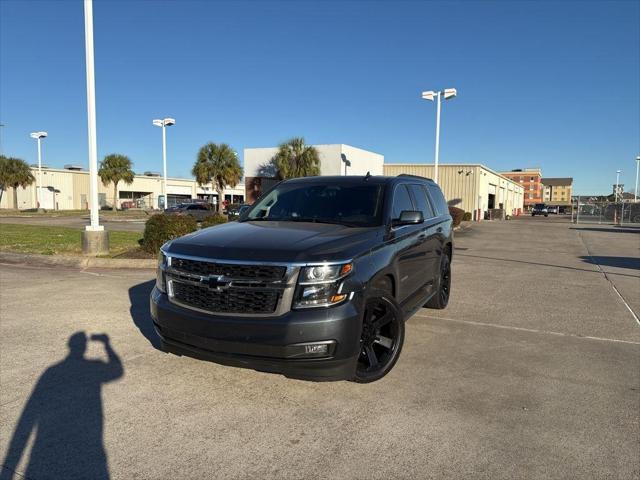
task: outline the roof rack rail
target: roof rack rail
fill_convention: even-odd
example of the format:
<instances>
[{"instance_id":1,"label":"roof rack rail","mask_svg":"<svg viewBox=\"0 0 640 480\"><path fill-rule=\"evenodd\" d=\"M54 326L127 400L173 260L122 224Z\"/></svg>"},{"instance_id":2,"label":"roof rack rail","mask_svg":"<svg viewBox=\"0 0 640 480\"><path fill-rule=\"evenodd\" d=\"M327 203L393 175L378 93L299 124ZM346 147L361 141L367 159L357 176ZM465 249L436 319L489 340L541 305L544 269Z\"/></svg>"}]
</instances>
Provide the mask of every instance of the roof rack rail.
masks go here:
<instances>
[{"instance_id":1,"label":"roof rack rail","mask_svg":"<svg viewBox=\"0 0 640 480\"><path fill-rule=\"evenodd\" d=\"M431 180L430 178L417 175L408 174L402 173L403 174L399 174L398 177L405 177L416 178L424 180Z\"/></svg>"}]
</instances>

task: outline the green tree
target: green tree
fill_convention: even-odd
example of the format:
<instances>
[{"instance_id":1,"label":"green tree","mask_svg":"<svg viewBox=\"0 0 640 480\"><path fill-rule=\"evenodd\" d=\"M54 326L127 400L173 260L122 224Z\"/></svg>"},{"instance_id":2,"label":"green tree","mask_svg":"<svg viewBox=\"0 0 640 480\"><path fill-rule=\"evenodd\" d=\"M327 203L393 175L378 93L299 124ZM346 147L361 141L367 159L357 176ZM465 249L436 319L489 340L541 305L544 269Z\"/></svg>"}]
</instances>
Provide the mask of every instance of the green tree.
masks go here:
<instances>
[{"instance_id":1,"label":"green tree","mask_svg":"<svg viewBox=\"0 0 640 480\"><path fill-rule=\"evenodd\" d=\"M222 205L224 198L223 194L225 186L235 187L241 180L243 174L243 170L239 163L236 152L227 144L217 144L210 142L205 145L199 150L196 161L192 169L192 173L200 186L211 183L218 195L218 199L217 209L220 214L222 211Z\"/></svg>"},{"instance_id":2,"label":"green tree","mask_svg":"<svg viewBox=\"0 0 640 480\"><path fill-rule=\"evenodd\" d=\"M35 179L28 164L23 160L17 158L7 157L0 154L0 202L4 193L9 187L13 188L13 198L14 208L18 209L17 188L21 187L25 188L35 182Z\"/></svg>"},{"instance_id":3,"label":"green tree","mask_svg":"<svg viewBox=\"0 0 640 480\"><path fill-rule=\"evenodd\" d=\"M107 186L111 183L113 183L114 195L113 207L115 212L117 210L118 188L118 183L121 181L128 185L132 184L134 180L134 173L132 169L132 162L127 156L119 154L111 154L106 156L105 156L101 163L98 172L104 186Z\"/></svg>"},{"instance_id":4,"label":"green tree","mask_svg":"<svg viewBox=\"0 0 640 480\"><path fill-rule=\"evenodd\" d=\"M290 140L280 145L278 151L275 156L271 159L277 178L282 180L292 178L320 175L320 163L319 154L316 148L305 144L304 138L298 137Z\"/></svg>"}]
</instances>

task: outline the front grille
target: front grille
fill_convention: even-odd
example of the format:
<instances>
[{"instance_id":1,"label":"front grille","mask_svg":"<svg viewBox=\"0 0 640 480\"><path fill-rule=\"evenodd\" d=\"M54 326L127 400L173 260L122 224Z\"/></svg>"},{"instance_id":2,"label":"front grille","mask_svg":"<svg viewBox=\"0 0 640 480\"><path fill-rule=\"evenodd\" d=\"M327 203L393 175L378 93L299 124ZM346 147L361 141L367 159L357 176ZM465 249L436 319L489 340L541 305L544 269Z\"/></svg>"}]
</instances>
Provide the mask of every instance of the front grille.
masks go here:
<instances>
[{"instance_id":1,"label":"front grille","mask_svg":"<svg viewBox=\"0 0 640 480\"><path fill-rule=\"evenodd\" d=\"M281 280L286 272L286 266L255 265L240 265L220 263L204 262L173 257L171 267L174 269L193 274L206 276L209 275L221 275L230 278L257 279L258 280Z\"/></svg>"},{"instance_id":2,"label":"front grille","mask_svg":"<svg viewBox=\"0 0 640 480\"><path fill-rule=\"evenodd\" d=\"M207 287L188 284L175 281L172 282L173 298L180 303L203 310L218 313L273 313L277 306L280 294L278 290L260 290L248 288L229 288L218 292Z\"/></svg>"}]
</instances>

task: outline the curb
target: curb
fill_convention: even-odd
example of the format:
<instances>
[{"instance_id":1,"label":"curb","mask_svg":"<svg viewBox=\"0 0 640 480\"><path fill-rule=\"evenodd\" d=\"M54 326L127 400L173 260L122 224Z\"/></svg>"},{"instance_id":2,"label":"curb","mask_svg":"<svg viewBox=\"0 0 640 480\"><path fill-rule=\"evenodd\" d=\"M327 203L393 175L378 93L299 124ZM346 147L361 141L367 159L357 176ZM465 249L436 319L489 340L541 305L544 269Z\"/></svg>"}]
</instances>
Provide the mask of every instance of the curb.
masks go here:
<instances>
[{"instance_id":1,"label":"curb","mask_svg":"<svg viewBox=\"0 0 640 480\"><path fill-rule=\"evenodd\" d=\"M74 256L63 256L32 254L27 254L8 252L0 252L0 263L17 264L23 264L37 266L59 266L83 269L88 268L130 269L155 269L158 262L154 259L127 259Z\"/></svg>"}]
</instances>

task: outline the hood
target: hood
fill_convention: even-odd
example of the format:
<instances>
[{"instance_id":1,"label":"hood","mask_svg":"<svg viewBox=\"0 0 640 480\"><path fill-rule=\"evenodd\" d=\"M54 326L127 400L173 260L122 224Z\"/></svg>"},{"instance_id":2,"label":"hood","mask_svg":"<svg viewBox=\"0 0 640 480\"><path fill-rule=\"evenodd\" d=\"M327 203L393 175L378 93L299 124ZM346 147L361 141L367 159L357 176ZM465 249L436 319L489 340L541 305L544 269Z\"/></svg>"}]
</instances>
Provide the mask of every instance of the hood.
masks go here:
<instances>
[{"instance_id":1,"label":"hood","mask_svg":"<svg viewBox=\"0 0 640 480\"><path fill-rule=\"evenodd\" d=\"M347 260L366 252L373 247L383 234L383 227L354 228L340 225L307 222L247 221L245 222L232 222L204 229L174 240L169 244L168 253L190 255L225 260L248 260L278 262L313 262Z\"/></svg>"}]
</instances>

